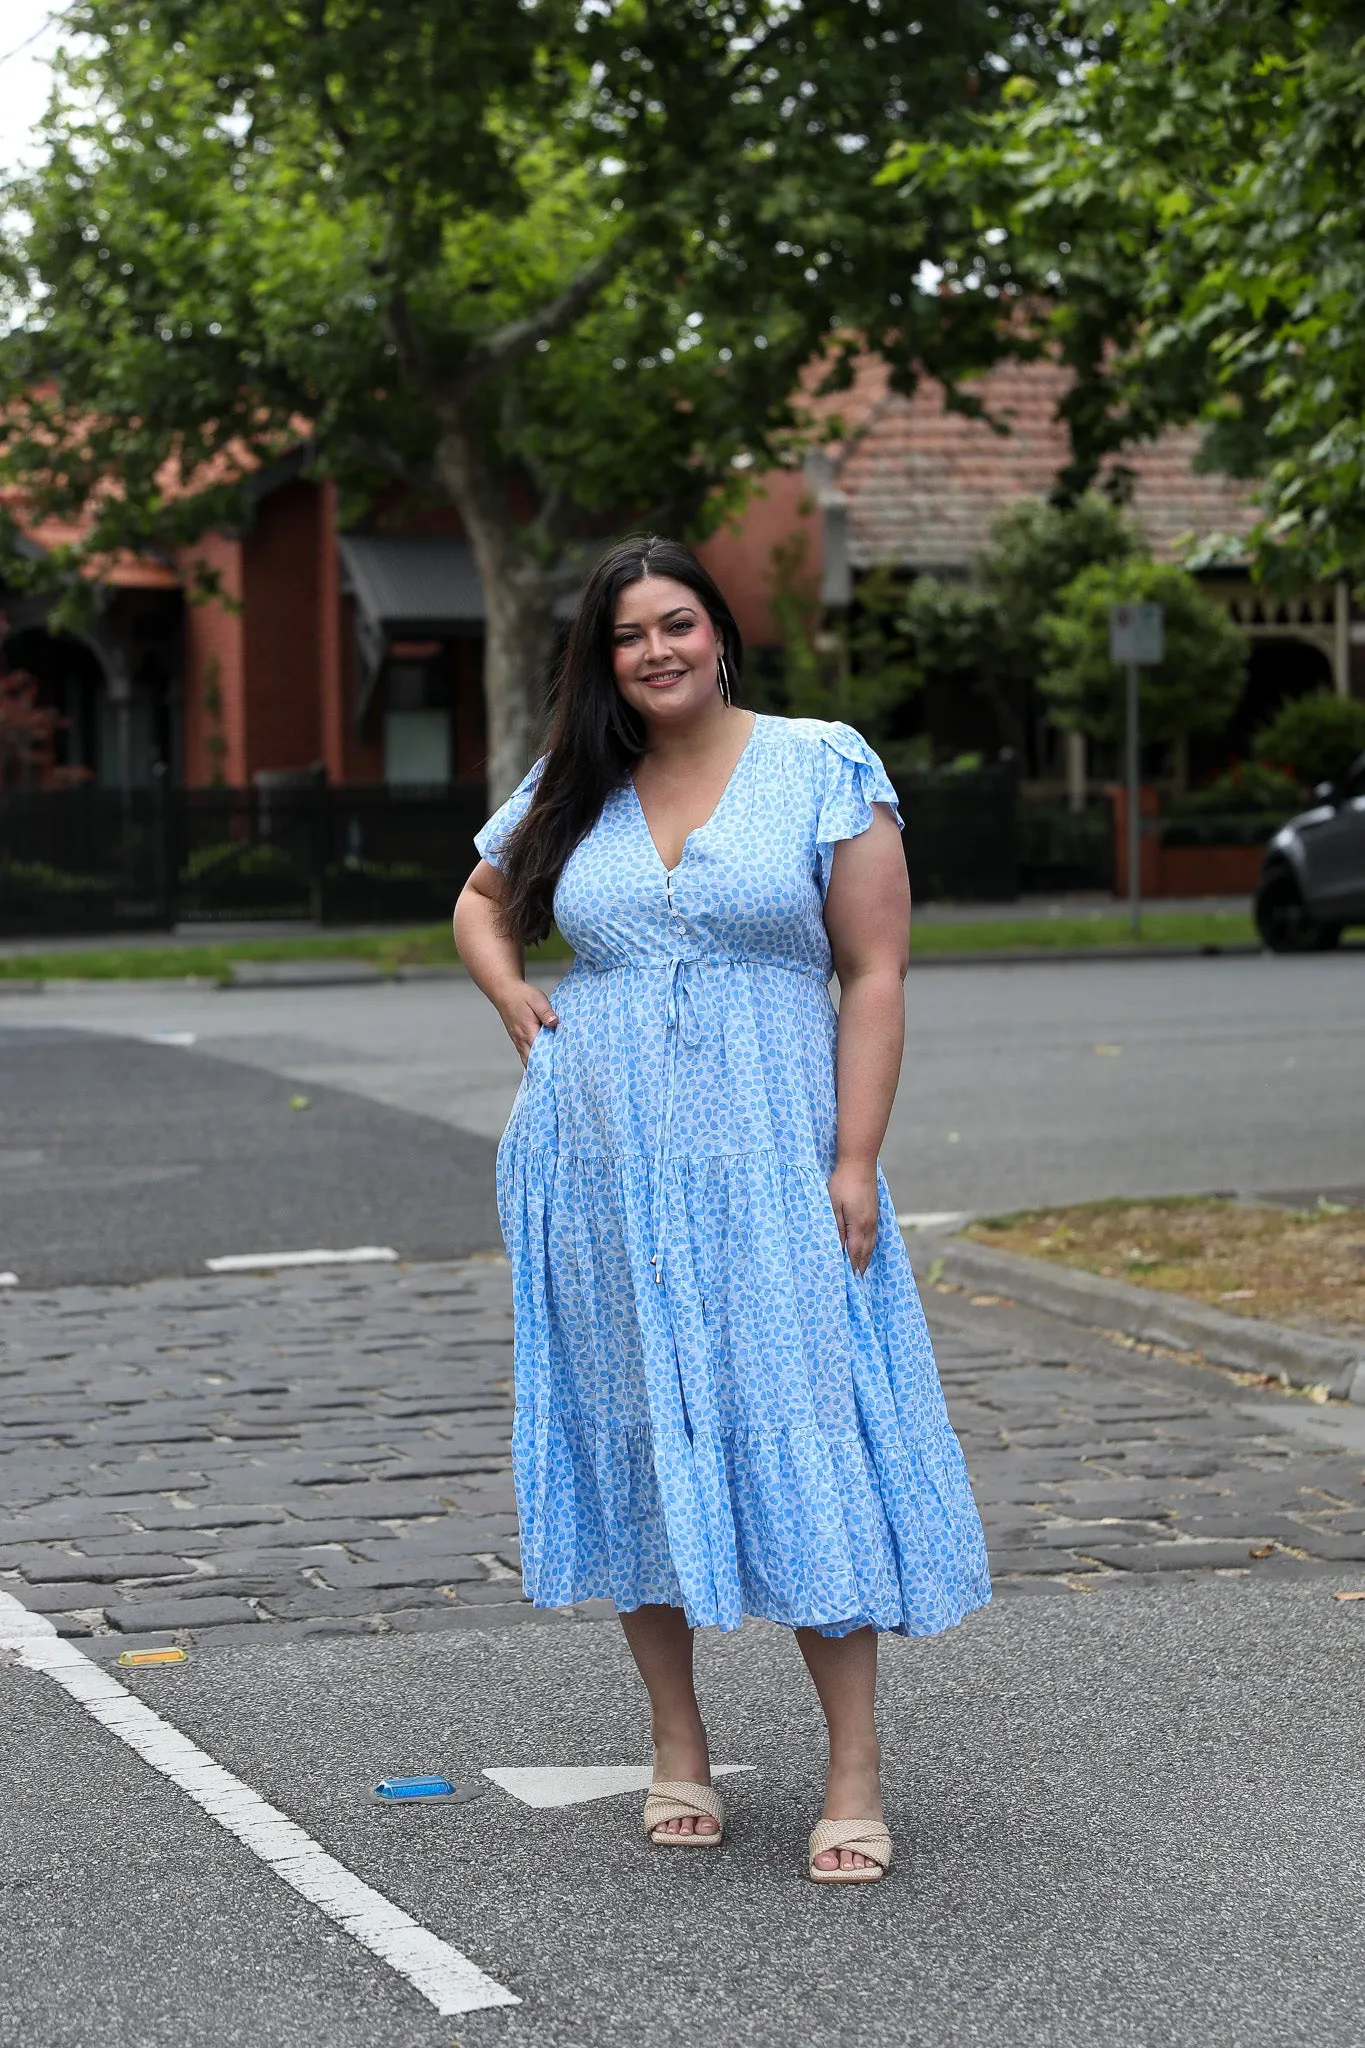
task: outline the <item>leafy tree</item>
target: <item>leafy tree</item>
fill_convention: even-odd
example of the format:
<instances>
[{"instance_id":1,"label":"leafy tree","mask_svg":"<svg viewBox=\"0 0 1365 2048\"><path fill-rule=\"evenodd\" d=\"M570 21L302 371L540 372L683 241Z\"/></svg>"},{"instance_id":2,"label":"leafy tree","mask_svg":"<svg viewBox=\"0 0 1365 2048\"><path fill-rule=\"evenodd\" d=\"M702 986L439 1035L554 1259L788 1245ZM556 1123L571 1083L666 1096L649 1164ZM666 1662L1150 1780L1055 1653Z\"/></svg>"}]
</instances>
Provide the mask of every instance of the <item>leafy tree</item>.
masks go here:
<instances>
[{"instance_id":1,"label":"leafy tree","mask_svg":"<svg viewBox=\"0 0 1365 2048\"><path fill-rule=\"evenodd\" d=\"M976 581L970 584L931 577L919 577L910 588L904 619L922 677L958 682L977 691L991 703L1002 733L1021 759L1025 752L1025 711L1028 689L1044 664L1041 624L1064 590L1084 566L1128 560L1139 547L1138 539L1114 505L1095 492L1065 507L1030 498L1010 507L993 522L990 545L978 565Z\"/></svg>"},{"instance_id":2,"label":"leafy tree","mask_svg":"<svg viewBox=\"0 0 1365 2048\"><path fill-rule=\"evenodd\" d=\"M1273 719L1253 736L1253 749L1258 760L1289 768L1304 787L1310 790L1320 782L1341 780L1359 754L1365 752L1365 701L1343 698L1330 691L1315 691L1282 706Z\"/></svg>"},{"instance_id":3,"label":"leafy tree","mask_svg":"<svg viewBox=\"0 0 1365 2048\"><path fill-rule=\"evenodd\" d=\"M1184 816L1217 815L1288 815L1302 807L1304 793L1296 774L1262 761L1240 761L1195 791L1181 795L1167 813Z\"/></svg>"},{"instance_id":4,"label":"leafy tree","mask_svg":"<svg viewBox=\"0 0 1365 2048\"><path fill-rule=\"evenodd\" d=\"M904 602L903 621L921 683L946 682L986 695L992 702L1012 743L1023 735L1003 686L1000 612L996 599L978 585L923 575L912 582Z\"/></svg>"},{"instance_id":5,"label":"leafy tree","mask_svg":"<svg viewBox=\"0 0 1365 2048\"><path fill-rule=\"evenodd\" d=\"M960 328L980 365L999 353L1056 352L1077 374L1064 406L1075 454L1062 489L1082 488L1104 455L1179 419L1205 422L1207 464L1259 479L1266 516L1258 534L1261 572L1282 581L1358 568L1365 558L1365 125L1361 121L1365 11L1353 0L1138 0L1126 8L1071 6L1059 10L1057 31L1077 36L1078 63L1052 80L1014 79L965 147L946 137L895 146L883 176L903 188L913 216L931 210L942 225L946 293L979 309L976 328Z\"/></svg>"},{"instance_id":6,"label":"leafy tree","mask_svg":"<svg viewBox=\"0 0 1365 2048\"><path fill-rule=\"evenodd\" d=\"M1194 578L1178 567L1139 557L1114 565L1097 564L1082 571L1061 594L1056 607L1040 624L1045 664L1038 681L1057 724L1105 740L1119 740L1125 729L1126 672L1109 657L1109 612L1114 604L1155 601L1164 608L1164 659L1160 665L1140 669L1140 710L1143 741L1179 746L1191 733L1219 728L1233 711L1245 682L1246 640L1221 607L1204 596Z\"/></svg>"},{"instance_id":7,"label":"leafy tree","mask_svg":"<svg viewBox=\"0 0 1365 2048\"><path fill-rule=\"evenodd\" d=\"M1009 70L1046 66L1049 44L1026 10L948 0L414 0L399 9L346 0L78 0L65 17L80 43L46 126L46 163L9 193L16 229L8 257L11 328L0 359L0 454L39 510L86 517L88 537L49 566L59 574L121 546L171 545L250 517L250 468L307 433L352 506L394 481L456 505L485 585L491 794L502 796L526 766L555 602L620 520L701 534L735 502L748 475L789 455L800 372L822 355L834 383L847 380L856 337L892 352L904 378L949 335L962 310L913 291L917 265L938 246L930 213L907 234L900 195L868 184L893 134L961 131Z\"/></svg>"},{"instance_id":8,"label":"leafy tree","mask_svg":"<svg viewBox=\"0 0 1365 2048\"><path fill-rule=\"evenodd\" d=\"M1101 493L1091 491L1066 506L1038 499L1024 499L1004 512L992 523L991 543L980 564L980 584L995 606L1002 655L1014 677L1025 678L1037 675L1043 653L1041 623L1065 589L1083 569L1096 565L1113 565L1132 559L1141 549L1139 538L1117 507Z\"/></svg>"},{"instance_id":9,"label":"leafy tree","mask_svg":"<svg viewBox=\"0 0 1365 2048\"><path fill-rule=\"evenodd\" d=\"M794 715L837 719L851 724L874 744L884 744L893 715L920 686L922 677L908 641L904 611L904 584L893 566L881 565L860 578L849 617L820 626L808 609L805 621L793 614L791 636L784 636L788 710Z\"/></svg>"}]
</instances>

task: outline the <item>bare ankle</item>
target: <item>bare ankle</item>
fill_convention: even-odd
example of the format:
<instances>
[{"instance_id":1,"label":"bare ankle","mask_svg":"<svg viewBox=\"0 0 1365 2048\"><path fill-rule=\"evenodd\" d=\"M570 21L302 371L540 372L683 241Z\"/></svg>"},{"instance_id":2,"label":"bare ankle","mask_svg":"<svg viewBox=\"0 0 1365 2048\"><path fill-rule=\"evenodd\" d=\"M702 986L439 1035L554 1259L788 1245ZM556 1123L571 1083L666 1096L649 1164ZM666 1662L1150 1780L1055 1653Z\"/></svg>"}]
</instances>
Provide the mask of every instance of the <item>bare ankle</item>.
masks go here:
<instances>
[{"instance_id":1,"label":"bare ankle","mask_svg":"<svg viewBox=\"0 0 1365 2048\"><path fill-rule=\"evenodd\" d=\"M830 1775L879 1775L881 1766L880 1743L874 1733L869 1736L850 1740L845 1738L836 1745L831 1744L828 1759L828 1771Z\"/></svg>"},{"instance_id":2,"label":"bare ankle","mask_svg":"<svg viewBox=\"0 0 1365 2048\"><path fill-rule=\"evenodd\" d=\"M657 1715L652 1716L651 1731L657 1769L663 1777L672 1777L694 1782L709 1783L709 1752L705 1730L698 1714L665 1717Z\"/></svg>"},{"instance_id":3,"label":"bare ankle","mask_svg":"<svg viewBox=\"0 0 1365 2048\"><path fill-rule=\"evenodd\" d=\"M694 1708L691 1712L651 1713L651 1734L655 1747L684 1747L700 1745L705 1746L706 1739L705 1730L698 1710Z\"/></svg>"}]
</instances>

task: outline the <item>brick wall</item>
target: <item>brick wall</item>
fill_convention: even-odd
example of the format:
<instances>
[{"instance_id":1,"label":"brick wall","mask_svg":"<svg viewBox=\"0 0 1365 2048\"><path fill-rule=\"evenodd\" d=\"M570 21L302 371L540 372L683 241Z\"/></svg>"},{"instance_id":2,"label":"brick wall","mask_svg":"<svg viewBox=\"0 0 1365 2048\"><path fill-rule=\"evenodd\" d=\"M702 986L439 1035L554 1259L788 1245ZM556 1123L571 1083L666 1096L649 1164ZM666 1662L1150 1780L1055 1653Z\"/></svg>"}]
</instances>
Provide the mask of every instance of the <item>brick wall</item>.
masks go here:
<instances>
[{"instance_id":1,"label":"brick wall","mask_svg":"<svg viewBox=\"0 0 1365 2048\"><path fill-rule=\"evenodd\" d=\"M320 677L321 634L319 609L320 525L326 522L322 493L315 482L297 480L271 493L258 506L255 524L242 545L245 616L246 779L262 769L306 769L323 758Z\"/></svg>"},{"instance_id":2,"label":"brick wall","mask_svg":"<svg viewBox=\"0 0 1365 2048\"><path fill-rule=\"evenodd\" d=\"M805 571L813 587L818 587L821 570L820 522L802 474L783 470L765 475L737 521L725 525L695 551L720 585L734 613L746 646L775 646L780 638L770 607L774 547L799 531L806 537Z\"/></svg>"},{"instance_id":3,"label":"brick wall","mask_svg":"<svg viewBox=\"0 0 1365 2048\"><path fill-rule=\"evenodd\" d=\"M192 602L196 564L218 575L227 598L240 601L242 593L242 547L237 540L211 533L193 549L183 551L178 562L188 600L185 607L181 774L186 785L196 787L222 783L239 785L246 779L247 729L245 622L242 613L217 602Z\"/></svg>"}]
</instances>

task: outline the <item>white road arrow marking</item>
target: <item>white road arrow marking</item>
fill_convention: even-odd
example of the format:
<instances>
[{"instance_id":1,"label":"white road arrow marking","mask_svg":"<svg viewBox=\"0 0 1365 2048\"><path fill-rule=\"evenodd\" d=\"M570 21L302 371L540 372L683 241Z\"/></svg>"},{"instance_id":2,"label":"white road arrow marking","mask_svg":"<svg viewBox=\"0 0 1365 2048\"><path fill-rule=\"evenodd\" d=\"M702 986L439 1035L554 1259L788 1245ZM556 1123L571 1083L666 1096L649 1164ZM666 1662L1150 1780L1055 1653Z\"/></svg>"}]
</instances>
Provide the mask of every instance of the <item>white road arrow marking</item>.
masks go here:
<instances>
[{"instance_id":1,"label":"white road arrow marking","mask_svg":"<svg viewBox=\"0 0 1365 2048\"><path fill-rule=\"evenodd\" d=\"M551 1808L567 1806L626 1793L647 1791L655 1777L651 1766L598 1766L594 1767L487 1768L483 1774L520 1802L535 1808ZM713 1778L754 1769L754 1765L714 1764L711 1768Z\"/></svg>"}]
</instances>

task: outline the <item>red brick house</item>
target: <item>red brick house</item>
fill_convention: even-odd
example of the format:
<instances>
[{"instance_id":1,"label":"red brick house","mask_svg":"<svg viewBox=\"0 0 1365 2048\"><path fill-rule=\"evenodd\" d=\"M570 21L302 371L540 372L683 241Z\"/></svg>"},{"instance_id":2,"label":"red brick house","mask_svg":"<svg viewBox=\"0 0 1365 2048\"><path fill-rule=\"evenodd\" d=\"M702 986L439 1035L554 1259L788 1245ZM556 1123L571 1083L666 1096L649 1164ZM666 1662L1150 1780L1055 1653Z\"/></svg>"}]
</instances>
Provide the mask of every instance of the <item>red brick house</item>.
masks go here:
<instances>
[{"instance_id":1,"label":"red brick house","mask_svg":"<svg viewBox=\"0 0 1365 2048\"><path fill-rule=\"evenodd\" d=\"M807 476L819 508L818 548L826 603L849 603L860 574L883 563L909 573L969 578L997 513L1024 497L1046 497L1068 456L1067 441L1055 410L1066 389L1066 372L1047 362L1003 365L977 387L990 414L1011 427L1003 437L986 422L947 410L941 385L929 379L908 399L891 390L884 365L869 358L845 404L848 438L807 457ZM1157 555L1178 559L1192 538L1227 537L1233 544L1228 568L1200 579L1244 629L1250 641L1247 686L1232 738L1236 752L1285 696L1330 684L1343 694L1365 695L1365 619L1353 619L1350 588L1345 579L1300 591L1292 600L1280 601L1253 585L1236 549L1256 516L1246 485L1195 467L1200 431L1190 426L1128 451L1120 458L1131 479L1128 511ZM955 707L958 717L982 719L980 702ZM963 728L957 736L963 746L980 745L982 733ZM1039 755L1060 755L1059 747L1042 744Z\"/></svg>"},{"instance_id":2,"label":"red brick house","mask_svg":"<svg viewBox=\"0 0 1365 2048\"><path fill-rule=\"evenodd\" d=\"M482 594L471 551L455 514L380 507L361 530L338 532L334 490L311 474L303 445L254 479L255 521L245 534L213 533L195 552L219 577L230 603L185 601L191 561L123 561L108 568L99 627L84 638L48 634L45 604L0 592L8 624L5 666L30 670L64 718L56 762L109 785L147 784L158 760L189 787L305 776L321 767L332 782L414 784L478 778L483 771ZM940 388L928 382L909 400L890 391L883 366L870 360L840 408L848 437L810 451L803 473L783 470L766 478L741 521L714 536L701 551L731 597L748 644L761 650L777 641L770 605L774 546L803 530L809 572L831 607L850 603L859 574L882 562L910 571L969 576L994 513L1022 495L1046 495L1066 453L1054 410L1064 375L1050 364L1004 366L982 385L988 409L1012 424L1008 437L945 409ZM1365 625L1353 623L1346 584L1305 592L1289 606L1265 603L1241 572L1210 580L1253 640L1250 693L1259 705L1315 681L1365 692ZM1133 513L1157 549L1170 552L1185 534L1245 533L1252 517L1240 486L1193 470L1193 429L1132 452ZM35 548L62 536L36 529Z\"/></svg>"}]
</instances>

